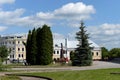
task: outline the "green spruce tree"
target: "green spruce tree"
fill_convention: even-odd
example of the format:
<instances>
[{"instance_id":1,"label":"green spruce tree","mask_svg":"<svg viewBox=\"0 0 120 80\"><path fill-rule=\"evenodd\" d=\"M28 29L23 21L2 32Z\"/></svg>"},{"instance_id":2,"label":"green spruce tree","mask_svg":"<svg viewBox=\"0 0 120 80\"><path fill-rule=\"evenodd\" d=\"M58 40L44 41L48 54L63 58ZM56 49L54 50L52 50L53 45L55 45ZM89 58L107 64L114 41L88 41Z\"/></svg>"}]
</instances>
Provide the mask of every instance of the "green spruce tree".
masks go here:
<instances>
[{"instance_id":1,"label":"green spruce tree","mask_svg":"<svg viewBox=\"0 0 120 80\"><path fill-rule=\"evenodd\" d=\"M74 66L88 66L92 64L92 58L91 49L89 45L90 45L88 42L88 40L89 38L87 33L86 32L85 27L83 22L81 22L81 25L79 29L80 29L80 31L76 33L76 38L79 42L80 43L76 46L78 46L75 51L75 54L74 59L72 63Z\"/></svg>"}]
</instances>

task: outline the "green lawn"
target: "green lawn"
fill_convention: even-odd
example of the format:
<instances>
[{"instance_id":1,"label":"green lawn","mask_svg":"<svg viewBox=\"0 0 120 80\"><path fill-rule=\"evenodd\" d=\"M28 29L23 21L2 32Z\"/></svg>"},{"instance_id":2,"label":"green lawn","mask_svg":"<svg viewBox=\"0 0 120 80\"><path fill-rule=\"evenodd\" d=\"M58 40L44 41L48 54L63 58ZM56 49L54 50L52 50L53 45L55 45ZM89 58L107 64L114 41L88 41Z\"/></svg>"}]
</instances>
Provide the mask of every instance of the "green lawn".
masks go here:
<instances>
[{"instance_id":1,"label":"green lawn","mask_svg":"<svg viewBox=\"0 0 120 80\"><path fill-rule=\"evenodd\" d=\"M0 76L0 80L21 80L19 77L15 76Z\"/></svg>"},{"instance_id":2,"label":"green lawn","mask_svg":"<svg viewBox=\"0 0 120 80\"><path fill-rule=\"evenodd\" d=\"M120 80L120 74L111 74L109 73L116 72L120 72L120 68L116 68L118 69L106 69L92 70L78 71L63 71L59 72L61 71L57 72L43 72L35 73L31 73L28 75L42 76L48 77L53 79L54 80Z\"/></svg>"}]
</instances>

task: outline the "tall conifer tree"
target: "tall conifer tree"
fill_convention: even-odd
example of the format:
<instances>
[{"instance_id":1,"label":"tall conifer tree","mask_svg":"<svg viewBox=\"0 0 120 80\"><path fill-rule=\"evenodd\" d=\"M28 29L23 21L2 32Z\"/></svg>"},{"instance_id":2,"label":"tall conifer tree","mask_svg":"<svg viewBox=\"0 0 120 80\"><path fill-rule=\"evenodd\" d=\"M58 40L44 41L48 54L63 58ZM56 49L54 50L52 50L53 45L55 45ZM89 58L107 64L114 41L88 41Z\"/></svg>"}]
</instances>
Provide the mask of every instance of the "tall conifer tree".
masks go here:
<instances>
[{"instance_id":1,"label":"tall conifer tree","mask_svg":"<svg viewBox=\"0 0 120 80\"><path fill-rule=\"evenodd\" d=\"M26 48L26 60L28 64L30 64L30 60L31 50L31 34L32 34L30 30L29 31L26 44L25 46Z\"/></svg>"},{"instance_id":2,"label":"tall conifer tree","mask_svg":"<svg viewBox=\"0 0 120 80\"><path fill-rule=\"evenodd\" d=\"M42 41L41 43L41 35L42 37L41 32L41 28L38 28L37 30L37 34L36 38L37 42L37 51L36 60L36 64L39 65L40 65L41 61L40 63L41 58L40 60L41 56L40 50L42 46L41 45Z\"/></svg>"},{"instance_id":3,"label":"tall conifer tree","mask_svg":"<svg viewBox=\"0 0 120 80\"><path fill-rule=\"evenodd\" d=\"M91 49L89 45L90 45L88 42L88 40L89 38L87 33L86 32L85 27L83 22L81 22L81 25L79 29L80 29L80 31L76 33L76 38L79 42L78 46L77 44L78 48L77 46L75 53L75 57L72 63L73 65L78 66L86 66L91 65L92 61L92 58Z\"/></svg>"},{"instance_id":4,"label":"tall conifer tree","mask_svg":"<svg viewBox=\"0 0 120 80\"><path fill-rule=\"evenodd\" d=\"M30 57L30 63L31 65L35 65L36 64L36 60L37 48L36 36L36 32L35 27L32 32L31 39L31 54L29 55Z\"/></svg>"},{"instance_id":5,"label":"tall conifer tree","mask_svg":"<svg viewBox=\"0 0 120 80\"><path fill-rule=\"evenodd\" d=\"M40 37L40 43L38 44L40 44L38 52L40 56L39 57L40 63L39 64L43 65L47 65L51 63L52 61L53 47L53 40L52 33L49 26L45 25L43 25L42 29L40 31L41 36Z\"/></svg>"},{"instance_id":6,"label":"tall conifer tree","mask_svg":"<svg viewBox=\"0 0 120 80\"><path fill-rule=\"evenodd\" d=\"M34 65L38 64L36 65L46 65L51 63L52 62L53 46L53 40L52 33L49 26L45 25L43 25L42 28L38 28L37 30L33 29L32 32L30 30L29 32L27 41L26 46L26 59L28 63L29 64Z\"/></svg>"}]
</instances>

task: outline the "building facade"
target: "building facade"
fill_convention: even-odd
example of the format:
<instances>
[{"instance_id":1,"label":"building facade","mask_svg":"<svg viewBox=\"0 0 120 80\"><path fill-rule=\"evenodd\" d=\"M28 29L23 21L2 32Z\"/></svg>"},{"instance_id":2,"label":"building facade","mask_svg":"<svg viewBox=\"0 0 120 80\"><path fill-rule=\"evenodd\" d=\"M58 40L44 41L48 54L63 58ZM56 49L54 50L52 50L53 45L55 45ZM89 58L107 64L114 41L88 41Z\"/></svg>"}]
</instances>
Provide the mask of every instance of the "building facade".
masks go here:
<instances>
[{"instance_id":1,"label":"building facade","mask_svg":"<svg viewBox=\"0 0 120 80\"><path fill-rule=\"evenodd\" d=\"M13 61L14 60L22 60L22 61L26 59L26 53L25 44L24 46L23 42L26 43L27 37L25 36L7 36L3 37L0 37L0 46L4 45L5 46L7 47L10 52L9 57L8 55L9 60ZM54 47L53 58L54 60L58 60L60 59L61 49L61 43L63 46L63 50L65 51L63 55L66 59L67 57L69 61L70 59L70 52L75 50L75 48L77 48L78 41L65 39L53 39L53 44L54 42L53 47ZM100 60L101 58L101 48L96 44L92 41L88 40L90 41L88 42L93 44L89 46L93 47L92 51L93 59L96 60Z\"/></svg>"},{"instance_id":2,"label":"building facade","mask_svg":"<svg viewBox=\"0 0 120 80\"><path fill-rule=\"evenodd\" d=\"M4 46L3 45L7 47L10 52L9 56L8 57L8 58L10 61L17 60L19 61L27 59L26 58L26 50L24 45L23 42L26 42L26 36L7 36L3 37L0 37L0 46Z\"/></svg>"},{"instance_id":3,"label":"building facade","mask_svg":"<svg viewBox=\"0 0 120 80\"><path fill-rule=\"evenodd\" d=\"M80 43L76 40L60 39L54 39L54 48L53 59L55 60L59 60L60 59L61 47L61 42L63 45L63 50L65 50L64 53L65 51L64 56L66 59L67 57L69 61L70 59L70 54L72 50L74 52L77 47L77 44ZM91 43L90 47L94 48L91 50L93 57L92 55L93 59L94 60L101 60L102 55L101 54L101 50L100 46L99 46L95 43L93 41L89 40L89 43Z\"/></svg>"}]
</instances>

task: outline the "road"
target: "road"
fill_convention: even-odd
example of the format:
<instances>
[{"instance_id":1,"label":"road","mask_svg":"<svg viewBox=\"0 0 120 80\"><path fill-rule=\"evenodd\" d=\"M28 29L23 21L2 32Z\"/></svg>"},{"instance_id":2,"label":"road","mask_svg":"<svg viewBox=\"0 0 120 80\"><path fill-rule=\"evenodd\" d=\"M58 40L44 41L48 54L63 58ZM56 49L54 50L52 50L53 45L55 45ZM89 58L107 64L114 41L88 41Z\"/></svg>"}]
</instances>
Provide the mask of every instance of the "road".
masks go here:
<instances>
[{"instance_id":1,"label":"road","mask_svg":"<svg viewBox=\"0 0 120 80\"><path fill-rule=\"evenodd\" d=\"M78 67L74 66L66 67L54 67L50 68L52 67L48 68L12 68L12 70L21 70L29 72L30 71L32 71L35 72L33 71L38 72L42 72L55 71L59 71L72 70L85 70L98 69L112 68L120 68L120 64L118 63L107 62L101 61L94 61L92 66Z\"/></svg>"}]
</instances>

